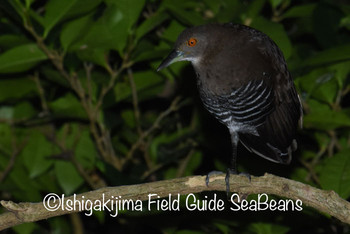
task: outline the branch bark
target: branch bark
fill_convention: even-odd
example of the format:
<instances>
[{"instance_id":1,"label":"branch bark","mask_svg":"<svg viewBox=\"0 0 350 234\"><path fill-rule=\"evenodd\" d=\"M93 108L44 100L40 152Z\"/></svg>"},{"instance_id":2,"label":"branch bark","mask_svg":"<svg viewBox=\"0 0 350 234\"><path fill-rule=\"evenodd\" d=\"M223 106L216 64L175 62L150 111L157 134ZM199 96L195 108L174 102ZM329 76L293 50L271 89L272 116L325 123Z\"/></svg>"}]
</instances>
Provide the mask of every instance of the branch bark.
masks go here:
<instances>
[{"instance_id":1,"label":"branch bark","mask_svg":"<svg viewBox=\"0 0 350 234\"><path fill-rule=\"evenodd\" d=\"M333 191L324 191L299 182L265 173L265 176L257 177L252 176L250 183L246 177L237 175L237 176L232 175L230 178L230 184L231 192L245 195L250 194L261 194L263 193L276 195L285 198L302 201L302 207L309 206L321 212L326 213L336 218L345 223L350 224L350 203L340 197ZM169 197L170 194L174 196L178 194L183 195L191 193L197 193L205 191L226 191L224 174L211 176L208 188L205 183L205 176L193 176L174 179L141 184L115 187L107 187L77 195L64 198L66 203L67 200L91 201L93 205L97 201L102 202L103 197L116 201L117 197L119 200L148 201L150 194L158 194L152 199L159 198ZM4 229L26 222L33 222L57 216L83 211L83 206L79 211L79 203L73 203L75 210L63 209L61 207L55 211L50 211L45 208L42 202L36 203L15 203L11 201L1 201L1 205L9 211L0 215L0 230ZM50 206L53 207L60 202L56 199L55 203L51 201Z\"/></svg>"}]
</instances>

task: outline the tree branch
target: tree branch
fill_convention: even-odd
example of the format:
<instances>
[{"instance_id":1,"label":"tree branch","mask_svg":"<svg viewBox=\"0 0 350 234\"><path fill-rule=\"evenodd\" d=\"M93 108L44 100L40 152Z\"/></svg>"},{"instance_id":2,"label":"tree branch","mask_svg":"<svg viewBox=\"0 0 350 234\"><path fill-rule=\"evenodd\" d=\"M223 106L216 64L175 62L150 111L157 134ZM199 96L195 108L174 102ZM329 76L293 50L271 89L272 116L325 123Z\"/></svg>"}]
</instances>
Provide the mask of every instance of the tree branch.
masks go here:
<instances>
[{"instance_id":1,"label":"tree branch","mask_svg":"<svg viewBox=\"0 0 350 234\"><path fill-rule=\"evenodd\" d=\"M149 136L155 130L160 127L160 124L163 119L173 112L178 110L181 106L181 103L179 103L181 99L182 98L178 96L173 100L168 109L161 113L154 122L152 126L147 130L142 132L142 134L138 139L131 147L129 151L126 156L127 157L122 158L121 163L123 166L132 158L134 153L144 142L145 138Z\"/></svg>"},{"instance_id":2,"label":"tree branch","mask_svg":"<svg viewBox=\"0 0 350 234\"><path fill-rule=\"evenodd\" d=\"M350 203L340 197L333 191L324 191L299 182L265 173L265 176L257 177L252 176L250 183L246 177L237 175L232 175L230 181L231 192L235 192L239 194L271 194L290 199L303 201L302 207L309 206L321 212L326 213L336 218L345 223L350 224ZM91 201L93 205L97 200L102 202L102 197L116 201L117 197L119 200L148 201L150 194L156 194L161 198L168 197L169 194L176 195L178 194L183 195L191 193L197 193L205 191L225 191L226 187L224 178L225 174L211 176L208 188L205 183L205 176L194 176L134 185L114 187L107 187L77 195L64 198L66 202L68 200ZM9 211L0 215L0 230L4 229L26 222L32 222L66 214L83 211L83 207L79 210L78 203L74 202L72 206L76 206L74 210L63 209L61 207L55 211L48 211L44 206L42 202L36 203L15 203L11 201L1 201L1 204ZM60 202L56 198L55 202L50 202L51 207ZM111 205L111 209L116 208ZM158 198L157 196L152 199Z\"/></svg>"}]
</instances>

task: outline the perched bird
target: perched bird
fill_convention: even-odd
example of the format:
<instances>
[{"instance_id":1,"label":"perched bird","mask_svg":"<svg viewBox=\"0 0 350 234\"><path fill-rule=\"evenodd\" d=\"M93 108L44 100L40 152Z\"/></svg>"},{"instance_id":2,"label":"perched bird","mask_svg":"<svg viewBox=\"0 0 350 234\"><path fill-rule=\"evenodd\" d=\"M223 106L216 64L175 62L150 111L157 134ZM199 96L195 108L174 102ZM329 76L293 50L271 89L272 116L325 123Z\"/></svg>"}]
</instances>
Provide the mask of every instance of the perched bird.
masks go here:
<instances>
[{"instance_id":1,"label":"perched bird","mask_svg":"<svg viewBox=\"0 0 350 234\"><path fill-rule=\"evenodd\" d=\"M158 71L177 61L191 61L197 75L197 84L202 102L208 111L218 119L222 124L226 125L231 135L232 149L232 159L231 164L226 174L226 185L229 192L229 180L230 174L237 174L236 162L237 150L237 145L239 141L250 151L266 159L276 163L289 164L293 153L297 146L295 137L299 122L302 117L302 107L292 79L287 67L283 54L276 44L265 34L253 28L237 24L229 23L225 24L212 24L193 27L184 30L179 36L175 44L174 49L162 62L158 68ZM210 172L207 177L208 185Z\"/></svg>"}]
</instances>

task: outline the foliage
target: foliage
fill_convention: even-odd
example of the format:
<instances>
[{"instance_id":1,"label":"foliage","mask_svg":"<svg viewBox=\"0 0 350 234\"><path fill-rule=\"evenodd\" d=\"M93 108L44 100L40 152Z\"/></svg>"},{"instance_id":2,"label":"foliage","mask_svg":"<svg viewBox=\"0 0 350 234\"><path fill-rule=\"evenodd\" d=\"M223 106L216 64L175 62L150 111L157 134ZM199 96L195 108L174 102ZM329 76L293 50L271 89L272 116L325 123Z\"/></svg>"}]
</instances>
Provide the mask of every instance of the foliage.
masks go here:
<instances>
[{"instance_id":1,"label":"foliage","mask_svg":"<svg viewBox=\"0 0 350 234\"><path fill-rule=\"evenodd\" d=\"M40 202L45 194L52 192L69 195L102 187L139 183L196 174L205 174L213 169L225 170L230 150L229 137L226 129L209 116L198 101L193 72L188 63L178 63L157 74L156 67L169 51L178 34L187 26L216 22L231 22L247 24L268 34L282 49L304 105L304 125L299 135L299 148L290 167L272 164L249 153L240 146L239 163L241 169L255 175L269 172L284 176L328 190L334 190L345 199L350 199L350 105L350 6L345 1L235 0L62 0L0 0L0 164L1 198L6 200ZM324 233L344 232L348 229L334 219L305 208L302 212L209 213L190 213L178 214L163 212L158 214L125 212L119 218L110 218L108 214L96 213L91 217L77 216L82 222L73 221L67 217L57 217L38 223L23 224L12 229L18 233L52 232L59 233L73 233L83 226L87 233L126 231L132 232L149 230L153 232L190 233L210 232L221 233L281 233L306 231Z\"/></svg>"}]
</instances>

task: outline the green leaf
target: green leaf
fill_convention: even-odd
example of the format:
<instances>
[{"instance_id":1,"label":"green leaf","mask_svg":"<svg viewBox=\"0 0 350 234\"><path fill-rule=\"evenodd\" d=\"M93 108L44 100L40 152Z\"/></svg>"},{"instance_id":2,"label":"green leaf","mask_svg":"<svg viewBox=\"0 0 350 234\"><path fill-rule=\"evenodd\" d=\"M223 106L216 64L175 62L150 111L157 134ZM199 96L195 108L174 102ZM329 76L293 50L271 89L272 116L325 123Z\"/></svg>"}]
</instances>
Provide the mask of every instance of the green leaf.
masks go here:
<instances>
[{"instance_id":1,"label":"green leaf","mask_svg":"<svg viewBox=\"0 0 350 234\"><path fill-rule=\"evenodd\" d=\"M16 233L25 234L30 234L35 233L35 230L38 230L39 226L37 223L25 223L12 227L13 229Z\"/></svg>"},{"instance_id":2,"label":"green leaf","mask_svg":"<svg viewBox=\"0 0 350 234\"><path fill-rule=\"evenodd\" d=\"M36 115L37 115L37 113L35 109L33 107L30 102L26 101L22 102L21 102L16 105L13 110L13 118L16 119L28 119Z\"/></svg>"},{"instance_id":3,"label":"green leaf","mask_svg":"<svg viewBox=\"0 0 350 234\"><path fill-rule=\"evenodd\" d=\"M56 234L70 233L72 232L72 228L70 223L68 222L67 221L64 216L60 216L52 219L48 219L47 221L50 226L50 229L48 230L54 230L53 232ZM60 193L59 195L61 195ZM44 232L43 230L42 232Z\"/></svg>"},{"instance_id":4,"label":"green leaf","mask_svg":"<svg viewBox=\"0 0 350 234\"><path fill-rule=\"evenodd\" d=\"M23 36L16 35L10 34L0 35L0 47L5 50L18 46L29 43L29 40Z\"/></svg>"},{"instance_id":5,"label":"green leaf","mask_svg":"<svg viewBox=\"0 0 350 234\"><path fill-rule=\"evenodd\" d=\"M317 4L313 3L308 4L298 5L297 5L287 10L282 16L283 19L288 18L295 18L306 17L310 17L312 14Z\"/></svg>"},{"instance_id":6,"label":"green leaf","mask_svg":"<svg viewBox=\"0 0 350 234\"><path fill-rule=\"evenodd\" d=\"M41 134L37 132L33 132L30 136L29 140L26 146L23 150L21 154L25 165L28 170L29 174L28 173L29 178L34 178L39 175L46 171L53 164L53 160L49 159L49 157L57 152L57 148L51 143L47 141L45 137Z\"/></svg>"},{"instance_id":7,"label":"green leaf","mask_svg":"<svg viewBox=\"0 0 350 234\"><path fill-rule=\"evenodd\" d=\"M55 173L59 184L62 188L65 194L68 195L72 194L78 187L82 185L84 181L81 176L73 165L72 163L63 161L58 161L56 162L55 163Z\"/></svg>"},{"instance_id":8,"label":"green leaf","mask_svg":"<svg viewBox=\"0 0 350 234\"><path fill-rule=\"evenodd\" d=\"M65 20L73 18L82 16L91 12L97 12L98 10L99 5L104 1L102 0L79 0L75 2L75 3L70 9L64 16L61 21L65 21Z\"/></svg>"},{"instance_id":9,"label":"green leaf","mask_svg":"<svg viewBox=\"0 0 350 234\"><path fill-rule=\"evenodd\" d=\"M139 98L141 100L148 99L146 98L153 97L158 93L162 87L162 85L164 81L162 77L156 73L152 71L144 71L140 72L136 72L133 74L134 78L135 85L138 92ZM117 84L114 88L115 97L117 102L124 100L131 97L131 89L129 83L129 82L124 81L126 82L121 83L121 82Z\"/></svg>"},{"instance_id":10,"label":"green leaf","mask_svg":"<svg viewBox=\"0 0 350 234\"><path fill-rule=\"evenodd\" d=\"M135 115L133 110L128 109L124 110L121 114L122 118L123 118L124 122L128 128L133 129L135 126Z\"/></svg>"},{"instance_id":11,"label":"green leaf","mask_svg":"<svg viewBox=\"0 0 350 234\"><path fill-rule=\"evenodd\" d=\"M17 79L8 79L0 80L0 102L8 100L17 99L25 97L29 97L32 96L37 93L37 89L35 83L29 79L27 78L21 78Z\"/></svg>"},{"instance_id":12,"label":"green leaf","mask_svg":"<svg viewBox=\"0 0 350 234\"><path fill-rule=\"evenodd\" d=\"M345 111L347 109L343 109L340 111L332 111L329 107L328 105L324 105L315 101L311 101L311 100L307 103L309 103L310 109L310 113L304 116L303 121L305 128L312 128L324 130L329 130L342 127L349 127L350 125L350 118Z\"/></svg>"},{"instance_id":13,"label":"green leaf","mask_svg":"<svg viewBox=\"0 0 350 234\"><path fill-rule=\"evenodd\" d=\"M220 8L222 7L223 3L223 1L219 1L207 0L202 1L208 6L213 13L214 14L216 15L221 9Z\"/></svg>"},{"instance_id":14,"label":"green leaf","mask_svg":"<svg viewBox=\"0 0 350 234\"><path fill-rule=\"evenodd\" d=\"M253 233L264 234L283 234L288 232L290 228L288 227L276 224L259 222L257 223L252 223L249 227L249 228Z\"/></svg>"},{"instance_id":15,"label":"green leaf","mask_svg":"<svg viewBox=\"0 0 350 234\"><path fill-rule=\"evenodd\" d=\"M46 38L54 26L55 27L59 23L67 19L83 15L89 12L99 5L103 0L49 0L46 6L46 11L43 22L44 22L44 38Z\"/></svg>"},{"instance_id":16,"label":"green leaf","mask_svg":"<svg viewBox=\"0 0 350 234\"><path fill-rule=\"evenodd\" d=\"M154 71L150 70L146 70L148 71L136 72L134 74L134 79L135 85L137 89L139 97L139 100L144 100L150 97L153 97L159 93L162 89L163 88L164 80L159 74Z\"/></svg>"},{"instance_id":17,"label":"green leaf","mask_svg":"<svg viewBox=\"0 0 350 234\"><path fill-rule=\"evenodd\" d=\"M106 55L108 55L107 50L107 48L103 48L103 46L99 47L100 46L93 47L95 46L91 46L82 49L76 52L80 60L92 62L99 65L103 67L107 67Z\"/></svg>"},{"instance_id":18,"label":"green leaf","mask_svg":"<svg viewBox=\"0 0 350 234\"><path fill-rule=\"evenodd\" d=\"M170 41L171 42L175 42L180 33L185 29L185 27L177 22L178 21L172 21L163 33L161 37L166 40ZM169 48L170 49L171 49L170 45ZM170 50L169 51L170 53Z\"/></svg>"},{"instance_id":19,"label":"green leaf","mask_svg":"<svg viewBox=\"0 0 350 234\"><path fill-rule=\"evenodd\" d=\"M337 46L320 52L305 60L301 65L302 67L311 66L318 66L323 65L329 63L339 62L345 60L350 60L350 44L346 44L346 45Z\"/></svg>"},{"instance_id":20,"label":"green leaf","mask_svg":"<svg viewBox=\"0 0 350 234\"><path fill-rule=\"evenodd\" d=\"M141 23L141 25L137 27L136 32L136 38L134 39L138 40L146 34L155 28L163 22L168 18L168 16L165 12L161 11L158 11L158 12L154 14L150 17Z\"/></svg>"},{"instance_id":21,"label":"green leaf","mask_svg":"<svg viewBox=\"0 0 350 234\"><path fill-rule=\"evenodd\" d=\"M343 18L341 20L340 26L342 27L346 27L349 31L350 29L350 15L346 16Z\"/></svg>"},{"instance_id":22,"label":"green leaf","mask_svg":"<svg viewBox=\"0 0 350 234\"><path fill-rule=\"evenodd\" d=\"M37 11L31 8L30 8L27 10L29 15L32 19L32 22L36 22L35 21L43 27L45 23L44 20L45 22L44 16Z\"/></svg>"},{"instance_id":23,"label":"green leaf","mask_svg":"<svg viewBox=\"0 0 350 234\"><path fill-rule=\"evenodd\" d=\"M123 21L122 19L123 24L126 24L126 28L129 33L132 27L136 22L140 16L142 10L145 4L145 0L111 0L113 1L107 0L107 2L110 2L118 7L119 7L123 15Z\"/></svg>"},{"instance_id":24,"label":"green leaf","mask_svg":"<svg viewBox=\"0 0 350 234\"><path fill-rule=\"evenodd\" d=\"M131 92L129 84L126 82L120 82L115 85L114 90L116 101L117 102L124 100L131 97Z\"/></svg>"},{"instance_id":25,"label":"green leaf","mask_svg":"<svg viewBox=\"0 0 350 234\"><path fill-rule=\"evenodd\" d=\"M33 67L42 61L47 59L47 56L38 48L36 44L25 44L27 45L22 45L9 50L0 55L0 73L11 73L22 72L27 70Z\"/></svg>"},{"instance_id":26,"label":"green leaf","mask_svg":"<svg viewBox=\"0 0 350 234\"><path fill-rule=\"evenodd\" d=\"M19 200L30 201L41 201L42 199L42 194L40 194L40 186L38 186L37 182L28 176L28 172L27 168L23 165L23 161L24 159L21 153L20 157L17 158L16 162L9 175L9 178L12 185L16 188L12 193L12 194L15 198Z\"/></svg>"},{"instance_id":27,"label":"green leaf","mask_svg":"<svg viewBox=\"0 0 350 234\"><path fill-rule=\"evenodd\" d=\"M219 14L216 15L217 20L222 23L233 22L235 21L240 22L239 19L244 11L245 5L246 5L244 2L240 1L225 0L221 0L222 5L220 9ZM212 0L210 0L210 2L215 2ZM243 16L246 17L246 15ZM218 2L220 1L215 1Z\"/></svg>"},{"instance_id":28,"label":"green leaf","mask_svg":"<svg viewBox=\"0 0 350 234\"><path fill-rule=\"evenodd\" d=\"M78 138L80 138L81 127L76 123L65 123L59 130L57 134L57 139L59 139L59 141L63 142L67 149L71 149L74 148Z\"/></svg>"},{"instance_id":29,"label":"green leaf","mask_svg":"<svg viewBox=\"0 0 350 234\"><path fill-rule=\"evenodd\" d=\"M277 23L269 21L262 17L258 17L253 20L251 26L267 34L279 47L282 51L286 60L290 57L292 48L291 43L288 36L283 27L282 24Z\"/></svg>"},{"instance_id":30,"label":"green leaf","mask_svg":"<svg viewBox=\"0 0 350 234\"><path fill-rule=\"evenodd\" d=\"M317 97L318 100L321 100L326 102L329 104L333 104L335 100L337 94L338 88L337 82L333 74L330 79L329 77L329 80L324 80L322 85L320 85L320 87L313 92L313 97Z\"/></svg>"},{"instance_id":31,"label":"green leaf","mask_svg":"<svg viewBox=\"0 0 350 234\"><path fill-rule=\"evenodd\" d=\"M70 93L69 93L62 97L61 97L53 102L49 103L49 107L51 108L53 112L56 117L71 118L86 118L86 113L77 98Z\"/></svg>"},{"instance_id":32,"label":"green leaf","mask_svg":"<svg viewBox=\"0 0 350 234\"><path fill-rule=\"evenodd\" d=\"M78 0L51 0L47 3L46 7L46 11L44 21L44 26L45 28L43 36L46 38L52 28L65 16L72 7Z\"/></svg>"},{"instance_id":33,"label":"green leaf","mask_svg":"<svg viewBox=\"0 0 350 234\"><path fill-rule=\"evenodd\" d=\"M299 167L294 170L293 171L293 172L290 177L290 179L301 182L308 184L311 184L310 180L307 181L305 178L308 178L309 173L306 169L302 168Z\"/></svg>"},{"instance_id":34,"label":"green leaf","mask_svg":"<svg viewBox=\"0 0 350 234\"><path fill-rule=\"evenodd\" d=\"M280 5L283 0L269 0L270 3L273 8L275 8Z\"/></svg>"},{"instance_id":35,"label":"green leaf","mask_svg":"<svg viewBox=\"0 0 350 234\"><path fill-rule=\"evenodd\" d=\"M18 17L15 13L14 15L15 12L23 19L25 18L25 15L23 9L24 7L21 1L2 1L1 4L2 11L6 12L16 19L18 19ZM8 7L10 6L6 3L8 3L14 8ZM13 11L14 9L15 11Z\"/></svg>"},{"instance_id":36,"label":"green leaf","mask_svg":"<svg viewBox=\"0 0 350 234\"><path fill-rule=\"evenodd\" d=\"M350 149L344 149L330 158L325 159L322 164L323 166L319 177L321 185L323 189L332 190L338 193L341 197L345 199L349 198L350 194Z\"/></svg>"},{"instance_id":37,"label":"green leaf","mask_svg":"<svg viewBox=\"0 0 350 234\"><path fill-rule=\"evenodd\" d=\"M0 145L2 148L2 150L6 149L6 151L9 155L11 153L12 149L11 143L12 139L12 132L10 124L0 123ZM1 110L5 107L1 107L0 112L0 113L2 112Z\"/></svg>"},{"instance_id":38,"label":"green leaf","mask_svg":"<svg viewBox=\"0 0 350 234\"><path fill-rule=\"evenodd\" d=\"M163 133L158 135L153 139L151 144L150 147L150 155L153 161L158 163L162 161L169 162L175 160L174 158L163 157L162 153L166 153L164 150L161 154L159 148L163 145L169 144L171 142L175 142L180 138L185 136L191 132L191 128L185 128L180 130L173 133ZM192 166L196 167L198 162L199 159L200 161L200 155L198 154L194 156L193 161L194 165ZM175 156L174 154L173 157Z\"/></svg>"},{"instance_id":39,"label":"green leaf","mask_svg":"<svg viewBox=\"0 0 350 234\"><path fill-rule=\"evenodd\" d=\"M313 22L313 33L317 40L320 45L325 48L333 47L333 46L338 44L339 39L338 34L338 28L343 14L341 10L334 6L323 2L317 5L313 12L312 18Z\"/></svg>"},{"instance_id":40,"label":"green leaf","mask_svg":"<svg viewBox=\"0 0 350 234\"><path fill-rule=\"evenodd\" d=\"M334 68L327 67L327 68L314 69L309 73L301 77L298 77L296 80L300 88L308 94L307 99L310 97L331 104L334 102L339 86L339 82L336 78Z\"/></svg>"},{"instance_id":41,"label":"green leaf","mask_svg":"<svg viewBox=\"0 0 350 234\"><path fill-rule=\"evenodd\" d=\"M149 46L145 46L144 48L138 48L141 50L136 52L138 52L138 54L135 53L133 60L134 62L151 61L149 60L157 59L161 58L165 56L165 52L169 52L171 50L158 50L153 48ZM141 44L140 42L139 44Z\"/></svg>"},{"instance_id":42,"label":"green leaf","mask_svg":"<svg viewBox=\"0 0 350 234\"><path fill-rule=\"evenodd\" d=\"M225 234L229 234L232 229L229 225L217 222L213 223L213 225L221 232L219 233Z\"/></svg>"},{"instance_id":43,"label":"green leaf","mask_svg":"<svg viewBox=\"0 0 350 234\"><path fill-rule=\"evenodd\" d=\"M257 17L263 8L265 4L266 0L256 0L254 1L253 1L249 4L247 4L248 8L246 9L246 13L249 18L253 18Z\"/></svg>"},{"instance_id":44,"label":"green leaf","mask_svg":"<svg viewBox=\"0 0 350 234\"><path fill-rule=\"evenodd\" d=\"M93 49L97 48L107 50L113 49L118 51L122 55L124 49L126 45L128 36L132 33L132 28L138 19L143 8L145 0L117 0L115 1L107 1L108 7L103 13L103 15L99 18L97 22L93 24L88 33L80 42L78 46L83 47L89 49Z\"/></svg>"},{"instance_id":45,"label":"green leaf","mask_svg":"<svg viewBox=\"0 0 350 234\"><path fill-rule=\"evenodd\" d=\"M70 89L71 86L70 85L66 79L60 74L60 72L53 68L48 66L43 66L40 70L40 71L45 77L48 80L55 84L55 87L60 87L60 86L66 89Z\"/></svg>"},{"instance_id":46,"label":"green leaf","mask_svg":"<svg viewBox=\"0 0 350 234\"><path fill-rule=\"evenodd\" d=\"M75 46L78 48L82 48L85 50L90 50L97 49L104 51L112 49L120 51L125 47L128 34L127 25L123 21L124 15L120 8L115 5L111 5L111 6L107 8L103 14L98 20L98 21L92 24L86 36L81 39Z\"/></svg>"},{"instance_id":47,"label":"green leaf","mask_svg":"<svg viewBox=\"0 0 350 234\"><path fill-rule=\"evenodd\" d=\"M199 166L202 161L202 154L199 152L195 152L190 158L184 173L183 176L189 176L193 175L195 170L198 169Z\"/></svg>"},{"instance_id":48,"label":"green leaf","mask_svg":"<svg viewBox=\"0 0 350 234\"><path fill-rule=\"evenodd\" d=\"M180 22L182 22L187 25L198 25L203 24L204 21L202 17L195 11L189 11L183 6L186 6L185 2L188 2L186 1L180 0L176 1L170 0L168 0L163 2L163 7L170 11Z\"/></svg>"},{"instance_id":49,"label":"green leaf","mask_svg":"<svg viewBox=\"0 0 350 234\"><path fill-rule=\"evenodd\" d=\"M79 40L85 36L89 31L93 22L90 15L87 16L83 17L82 17L76 20L72 21L67 24L66 24L61 33L60 40L63 47L65 51L67 51L71 45Z\"/></svg>"},{"instance_id":50,"label":"green leaf","mask_svg":"<svg viewBox=\"0 0 350 234\"><path fill-rule=\"evenodd\" d=\"M341 63L337 64L336 64L330 67L333 70L335 70L335 78L337 79L339 88L342 89L347 78L350 73L350 61L349 61Z\"/></svg>"},{"instance_id":51,"label":"green leaf","mask_svg":"<svg viewBox=\"0 0 350 234\"><path fill-rule=\"evenodd\" d=\"M90 136L90 135L89 131L85 130L86 131L81 132L81 134L78 142L75 149L75 157L79 162L85 169L90 169L94 166L96 159L97 154L94 143L93 142Z\"/></svg>"}]
</instances>

